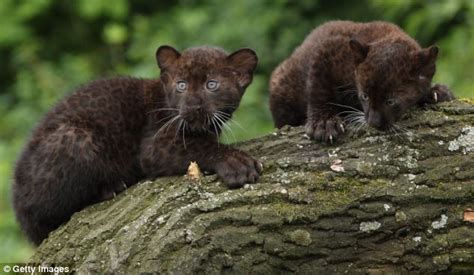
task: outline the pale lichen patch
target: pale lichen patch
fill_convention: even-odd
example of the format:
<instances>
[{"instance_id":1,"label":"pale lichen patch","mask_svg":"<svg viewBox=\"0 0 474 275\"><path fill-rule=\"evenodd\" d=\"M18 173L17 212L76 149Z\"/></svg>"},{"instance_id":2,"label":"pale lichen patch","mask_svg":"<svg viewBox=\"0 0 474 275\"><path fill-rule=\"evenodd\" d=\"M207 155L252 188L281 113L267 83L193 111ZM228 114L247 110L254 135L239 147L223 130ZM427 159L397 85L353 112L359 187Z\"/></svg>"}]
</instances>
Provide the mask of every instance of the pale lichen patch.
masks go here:
<instances>
[{"instance_id":1,"label":"pale lichen patch","mask_svg":"<svg viewBox=\"0 0 474 275\"><path fill-rule=\"evenodd\" d=\"M254 190L254 186L250 184L246 184L242 187L245 189L247 189Z\"/></svg>"},{"instance_id":2,"label":"pale lichen patch","mask_svg":"<svg viewBox=\"0 0 474 275\"><path fill-rule=\"evenodd\" d=\"M456 151L460 150L464 154L474 151L474 127L470 126L468 126L461 129L461 135L456 139L449 142L448 149L450 151Z\"/></svg>"},{"instance_id":3,"label":"pale lichen patch","mask_svg":"<svg viewBox=\"0 0 474 275\"><path fill-rule=\"evenodd\" d=\"M366 138L365 137L365 141L369 143L370 144L378 143L382 143L386 141L386 138L385 138L381 136L370 136Z\"/></svg>"},{"instance_id":4,"label":"pale lichen patch","mask_svg":"<svg viewBox=\"0 0 474 275\"><path fill-rule=\"evenodd\" d=\"M291 162L291 158L287 157L283 157L285 158L282 158L276 161L277 164L282 168L288 168L290 166Z\"/></svg>"},{"instance_id":5,"label":"pale lichen patch","mask_svg":"<svg viewBox=\"0 0 474 275\"><path fill-rule=\"evenodd\" d=\"M434 229L440 229L445 227L447 223L448 219L448 217L444 214L442 214L441 217L441 219L437 221L433 221L431 225Z\"/></svg>"},{"instance_id":6,"label":"pale lichen patch","mask_svg":"<svg viewBox=\"0 0 474 275\"><path fill-rule=\"evenodd\" d=\"M404 157L399 157L398 159L402 165L403 163L404 165L404 166L410 169L413 169L418 167L417 161L416 157L413 156L408 154ZM415 153L416 155L416 152Z\"/></svg>"},{"instance_id":7,"label":"pale lichen patch","mask_svg":"<svg viewBox=\"0 0 474 275\"><path fill-rule=\"evenodd\" d=\"M340 148L336 148L332 150L328 150L328 157L331 158L339 156L338 155L339 150L340 152Z\"/></svg>"},{"instance_id":8,"label":"pale lichen patch","mask_svg":"<svg viewBox=\"0 0 474 275\"><path fill-rule=\"evenodd\" d=\"M407 177L410 182L413 182L415 180L416 176L417 175L411 174L407 174Z\"/></svg>"},{"instance_id":9,"label":"pale lichen patch","mask_svg":"<svg viewBox=\"0 0 474 275\"><path fill-rule=\"evenodd\" d=\"M395 214L395 218L396 222L403 222L407 220L407 218L406 214L402 211L397 211Z\"/></svg>"},{"instance_id":10,"label":"pale lichen patch","mask_svg":"<svg viewBox=\"0 0 474 275\"><path fill-rule=\"evenodd\" d=\"M331 170L337 172L344 172L345 170L343 166L342 165L342 160L338 159L337 159L333 161L330 167Z\"/></svg>"},{"instance_id":11,"label":"pale lichen patch","mask_svg":"<svg viewBox=\"0 0 474 275\"><path fill-rule=\"evenodd\" d=\"M361 222L359 226L359 230L365 232L370 232L379 229L381 227L381 223L376 221L373 221L369 222Z\"/></svg>"},{"instance_id":12,"label":"pale lichen patch","mask_svg":"<svg viewBox=\"0 0 474 275\"><path fill-rule=\"evenodd\" d=\"M162 215L158 217L155 222L157 225L163 224L166 220L168 218L164 215Z\"/></svg>"}]
</instances>

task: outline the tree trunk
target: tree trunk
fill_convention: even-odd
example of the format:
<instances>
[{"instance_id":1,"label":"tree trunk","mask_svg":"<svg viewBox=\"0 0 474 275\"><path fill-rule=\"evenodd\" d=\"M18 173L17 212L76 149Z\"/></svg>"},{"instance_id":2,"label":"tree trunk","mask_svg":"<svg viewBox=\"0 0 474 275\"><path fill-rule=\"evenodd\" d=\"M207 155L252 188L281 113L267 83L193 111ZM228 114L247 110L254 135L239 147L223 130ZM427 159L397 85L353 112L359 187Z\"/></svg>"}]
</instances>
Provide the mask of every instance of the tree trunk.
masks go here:
<instances>
[{"instance_id":1,"label":"tree trunk","mask_svg":"<svg viewBox=\"0 0 474 275\"><path fill-rule=\"evenodd\" d=\"M184 274L197 273L207 274L224 273L244 274L275 273L319 274L332 273L364 273L374 274L409 271L423 273L446 271L472 272L474 268L474 232L473 213L470 209L474 208L474 107L469 100L460 100L412 111L400 125L409 130L404 135L397 135L372 131L348 134L335 145L323 145L306 139L302 128L284 128L270 135L238 144L240 148L261 160L264 165L264 172L257 184L247 185L243 189L229 190L213 175L204 177L197 182L183 176L162 178L137 184L111 200L89 207L73 216L70 221L51 234L38 249L31 262L68 266L79 273L102 273L135 274L139 272Z\"/></svg>"}]
</instances>

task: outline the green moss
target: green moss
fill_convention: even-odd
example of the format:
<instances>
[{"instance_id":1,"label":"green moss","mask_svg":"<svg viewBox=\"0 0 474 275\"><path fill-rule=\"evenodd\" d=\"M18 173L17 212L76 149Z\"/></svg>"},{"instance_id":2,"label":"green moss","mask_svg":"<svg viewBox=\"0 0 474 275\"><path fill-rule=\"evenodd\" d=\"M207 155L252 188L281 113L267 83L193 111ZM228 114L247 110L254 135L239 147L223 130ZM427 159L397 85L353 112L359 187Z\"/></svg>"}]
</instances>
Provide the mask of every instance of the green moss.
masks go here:
<instances>
[{"instance_id":1,"label":"green moss","mask_svg":"<svg viewBox=\"0 0 474 275\"><path fill-rule=\"evenodd\" d=\"M285 203L274 203L270 206L278 216L283 217L285 222L294 223L300 221L316 220L320 212L315 208L302 205L297 205Z\"/></svg>"},{"instance_id":2,"label":"green moss","mask_svg":"<svg viewBox=\"0 0 474 275\"><path fill-rule=\"evenodd\" d=\"M328 188L327 191L347 191L351 190L357 186L360 186L364 184L356 178L354 177L334 176L327 184Z\"/></svg>"},{"instance_id":3,"label":"green moss","mask_svg":"<svg viewBox=\"0 0 474 275\"><path fill-rule=\"evenodd\" d=\"M338 192L338 193L327 191L322 191L314 193L314 201L321 209L320 211L321 213L325 211L332 212L336 210L341 210L351 202L354 200L354 195L349 192Z\"/></svg>"},{"instance_id":4,"label":"green moss","mask_svg":"<svg viewBox=\"0 0 474 275\"><path fill-rule=\"evenodd\" d=\"M443 255L441 255L433 257L433 263L438 266L448 266L450 263L450 256L445 254Z\"/></svg>"},{"instance_id":5,"label":"green moss","mask_svg":"<svg viewBox=\"0 0 474 275\"><path fill-rule=\"evenodd\" d=\"M429 240L425 248L423 248L423 252L430 255L438 253L440 251L446 251L449 245L446 234L440 234Z\"/></svg>"},{"instance_id":6,"label":"green moss","mask_svg":"<svg viewBox=\"0 0 474 275\"><path fill-rule=\"evenodd\" d=\"M290 240L297 245L302 246L309 246L312 242L311 235L308 231L300 229L299 229L290 233Z\"/></svg>"},{"instance_id":7,"label":"green moss","mask_svg":"<svg viewBox=\"0 0 474 275\"><path fill-rule=\"evenodd\" d=\"M459 101L467 103L471 105L474 105L474 98L463 98L465 97L457 99L459 100Z\"/></svg>"}]
</instances>

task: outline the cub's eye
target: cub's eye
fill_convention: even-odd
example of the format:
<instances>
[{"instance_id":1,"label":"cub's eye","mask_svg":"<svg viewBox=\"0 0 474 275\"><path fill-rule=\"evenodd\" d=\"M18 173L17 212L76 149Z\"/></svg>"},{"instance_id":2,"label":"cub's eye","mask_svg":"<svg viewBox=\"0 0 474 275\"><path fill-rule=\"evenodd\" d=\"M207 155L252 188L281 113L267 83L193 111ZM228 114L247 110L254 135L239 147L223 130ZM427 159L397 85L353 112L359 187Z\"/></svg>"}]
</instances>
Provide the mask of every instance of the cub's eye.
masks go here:
<instances>
[{"instance_id":1,"label":"cub's eye","mask_svg":"<svg viewBox=\"0 0 474 275\"><path fill-rule=\"evenodd\" d=\"M395 104L395 100L393 99L389 99L386 101L386 105L393 106Z\"/></svg>"},{"instance_id":2,"label":"cub's eye","mask_svg":"<svg viewBox=\"0 0 474 275\"><path fill-rule=\"evenodd\" d=\"M186 90L187 86L187 85L186 81L178 81L176 85L177 91L182 92L184 92Z\"/></svg>"},{"instance_id":3,"label":"cub's eye","mask_svg":"<svg viewBox=\"0 0 474 275\"><path fill-rule=\"evenodd\" d=\"M369 98L367 94L365 93L364 92L361 96L361 98L365 101L367 101Z\"/></svg>"},{"instance_id":4,"label":"cub's eye","mask_svg":"<svg viewBox=\"0 0 474 275\"><path fill-rule=\"evenodd\" d=\"M219 85L218 81L214 80L211 80L206 83L206 88L211 91L212 91L216 90L219 86Z\"/></svg>"}]
</instances>

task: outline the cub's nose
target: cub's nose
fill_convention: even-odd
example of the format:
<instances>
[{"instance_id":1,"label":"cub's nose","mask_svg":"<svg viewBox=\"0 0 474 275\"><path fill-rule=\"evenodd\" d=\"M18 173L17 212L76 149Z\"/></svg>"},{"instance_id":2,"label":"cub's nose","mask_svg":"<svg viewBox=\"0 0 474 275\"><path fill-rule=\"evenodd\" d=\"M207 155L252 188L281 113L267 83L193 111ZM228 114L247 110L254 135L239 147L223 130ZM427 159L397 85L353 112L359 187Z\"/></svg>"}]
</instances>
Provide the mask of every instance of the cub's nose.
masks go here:
<instances>
[{"instance_id":1,"label":"cub's nose","mask_svg":"<svg viewBox=\"0 0 474 275\"><path fill-rule=\"evenodd\" d=\"M368 117L368 119L367 123L372 127L383 131L388 129L389 127L390 129L389 125L378 112L371 112Z\"/></svg>"},{"instance_id":2,"label":"cub's nose","mask_svg":"<svg viewBox=\"0 0 474 275\"><path fill-rule=\"evenodd\" d=\"M205 121L207 116L207 112L205 106L199 105L193 105L189 106L186 106L186 107L182 109L181 116L187 121L191 123L198 123L198 124Z\"/></svg>"},{"instance_id":3,"label":"cub's nose","mask_svg":"<svg viewBox=\"0 0 474 275\"><path fill-rule=\"evenodd\" d=\"M188 114L197 114L199 115L203 113L204 111L204 107L201 105L190 105L192 106L187 106L185 109L185 113Z\"/></svg>"}]
</instances>

